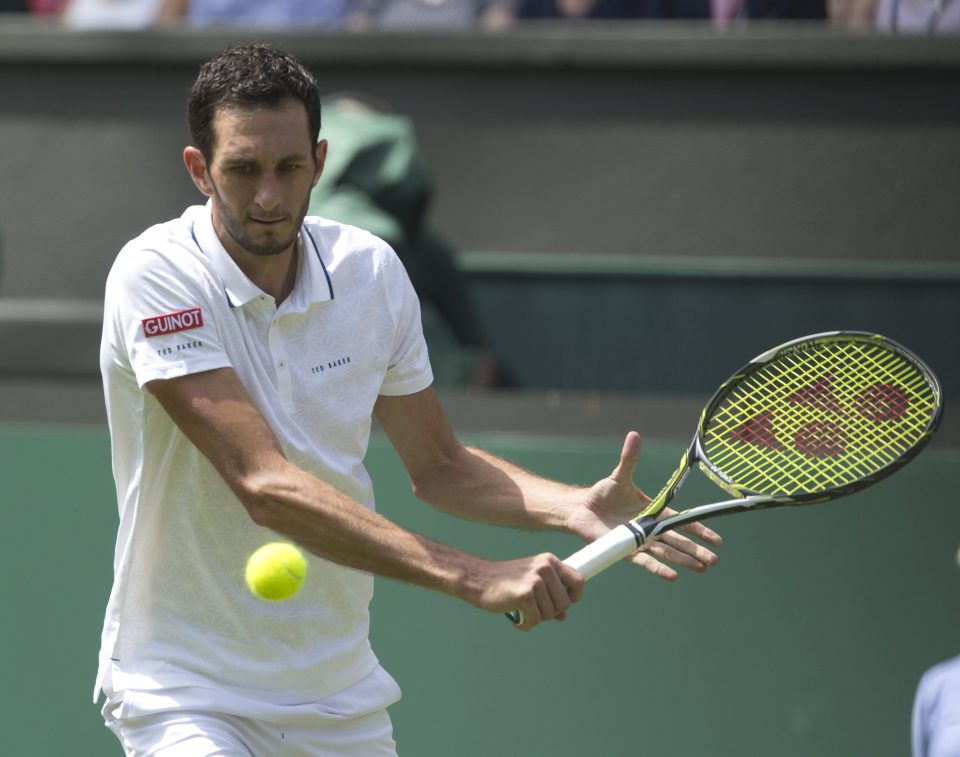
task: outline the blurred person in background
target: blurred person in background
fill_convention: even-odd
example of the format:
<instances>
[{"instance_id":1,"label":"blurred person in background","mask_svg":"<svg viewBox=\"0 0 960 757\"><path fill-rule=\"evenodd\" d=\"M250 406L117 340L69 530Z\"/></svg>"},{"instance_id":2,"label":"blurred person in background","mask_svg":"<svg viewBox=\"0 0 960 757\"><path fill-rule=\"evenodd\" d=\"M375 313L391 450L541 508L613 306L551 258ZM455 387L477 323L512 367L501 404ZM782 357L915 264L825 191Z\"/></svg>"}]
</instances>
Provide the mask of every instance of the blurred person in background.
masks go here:
<instances>
[{"instance_id":1,"label":"blurred person in background","mask_svg":"<svg viewBox=\"0 0 960 757\"><path fill-rule=\"evenodd\" d=\"M0 13L28 14L32 16L47 17L56 17L62 14L68 0L0 0Z\"/></svg>"},{"instance_id":2,"label":"blurred person in background","mask_svg":"<svg viewBox=\"0 0 960 757\"><path fill-rule=\"evenodd\" d=\"M877 28L884 31L920 34L955 33L960 29L960 0L878 0L875 19Z\"/></svg>"},{"instance_id":3,"label":"blurred person in background","mask_svg":"<svg viewBox=\"0 0 960 757\"><path fill-rule=\"evenodd\" d=\"M410 119L393 112L391 106L365 95L352 93L332 96L324 101L324 132L334 147L328 154L323 174L312 194L308 212L365 229L388 242L399 256L420 299L425 337L430 351L436 386L483 388L498 382L494 360L486 345L466 276L458 266L454 249L429 223L428 214L434 191L434 183Z\"/></svg>"},{"instance_id":4,"label":"blurred person in background","mask_svg":"<svg viewBox=\"0 0 960 757\"><path fill-rule=\"evenodd\" d=\"M877 4L877 0L828 0L827 5L828 18L834 26L843 27L849 27L868 28L874 26Z\"/></svg>"},{"instance_id":5,"label":"blurred person in background","mask_svg":"<svg viewBox=\"0 0 960 757\"><path fill-rule=\"evenodd\" d=\"M746 0L747 15L752 20L768 19L773 20L825 20L827 16L826 0Z\"/></svg>"},{"instance_id":6,"label":"blurred person in background","mask_svg":"<svg viewBox=\"0 0 960 757\"><path fill-rule=\"evenodd\" d=\"M306 27L341 26L346 18L348 0L161 0L157 21L166 24L182 22L195 26L240 26L277 29L296 27Z\"/></svg>"},{"instance_id":7,"label":"blurred person in background","mask_svg":"<svg viewBox=\"0 0 960 757\"><path fill-rule=\"evenodd\" d=\"M373 28L396 29L426 29L478 27L487 30L498 30L509 26L513 20L513 0L350 0L348 25L353 29L362 31Z\"/></svg>"},{"instance_id":8,"label":"blurred person in background","mask_svg":"<svg viewBox=\"0 0 960 757\"><path fill-rule=\"evenodd\" d=\"M723 27L733 22L766 20L773 21L825 21L827 17L827 0L710 0L711 14L717 26Z\"/></svg>"},{"instance_id":9,"label":"blurred person in background","mask_svg":"<svg viewBox=\"0 0 960 757\"><path fill-rule=\"evenodd\" d=\"M63 20L68 27L79 29L144 29L153 25L157 18L163 0L65 0L63 11Z\"/></svg>"},{"instance_id":10,"label":"blurred person in background","mask_svg":"<svg viewBox=\"0 0 960 757\"><path fill-rule=\"evenodd\" d=\"M641 18L649 17L649 0L518 0L516 7L516 19L572 19L595 20Z\"/></svg>"},{"instance_id":11,"label":"blurred person in background","mask_svg":"<svg viewBox=\"0 0 960 757\"><path fill-rule=\"evenodd\" d=\"M518 0L516 15L517 19L566 19L575 20L642 19L667 19L680 20L713 19L719 27L736 20L787 19L817 19L822 20L826 18L826 0Z\"/></svg>"},{"instance_id":12,"label":"blurred person in background","mask_svg":"<svg viewBox=\"0 0 960 757\"><path fill-rule=\"evenodd\" d=\"M912 757L955 757L960 754L960 655L933 666L922 676L915 694L912 715ZM954 559L960 567L960 550Z\"/></svg>"}]
</instances>

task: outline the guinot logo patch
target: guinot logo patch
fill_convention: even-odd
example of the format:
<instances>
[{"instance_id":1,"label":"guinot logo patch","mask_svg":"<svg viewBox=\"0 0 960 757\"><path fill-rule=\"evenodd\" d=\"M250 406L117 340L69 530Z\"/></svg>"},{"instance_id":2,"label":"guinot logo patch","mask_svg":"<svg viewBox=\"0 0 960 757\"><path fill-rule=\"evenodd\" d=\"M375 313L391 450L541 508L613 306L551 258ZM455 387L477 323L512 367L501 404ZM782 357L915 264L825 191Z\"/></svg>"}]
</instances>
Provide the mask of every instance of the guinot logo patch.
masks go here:
<instances>
[{"instance_id":1,"label":"guinot logo patch","mask_svg":"<svg viewBox=\"0 0 960 757\"><path fill-rule=\"evenodd\" d=\"M203 319L201 307L196 307L167 314L149 317L142 320L145 337L149 338L194 329L203 326Z\"/></svg>"}]
</instances>

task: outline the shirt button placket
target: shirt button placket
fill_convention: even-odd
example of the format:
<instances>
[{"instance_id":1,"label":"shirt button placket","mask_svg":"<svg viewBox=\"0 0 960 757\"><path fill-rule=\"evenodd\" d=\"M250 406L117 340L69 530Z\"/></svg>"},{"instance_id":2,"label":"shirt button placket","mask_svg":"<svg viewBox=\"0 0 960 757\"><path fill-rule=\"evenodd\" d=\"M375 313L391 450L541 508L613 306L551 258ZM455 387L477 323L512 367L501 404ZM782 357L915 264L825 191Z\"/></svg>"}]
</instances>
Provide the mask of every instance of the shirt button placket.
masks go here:
<instances>
[{"instance_id":1,"label":"shirt button placket","mask_svg":"<svg viewBox=\"0 0 960 757\"><path fill-rule=\"evenodd\" d=\"M278 390L282 401L290 408L292 401L292 395L290 375L290 369L285 342L282 335L282 329L276 317L271 324L269 332L269 340L271 352L275 360Z\"/></svg>"}]
</instances>

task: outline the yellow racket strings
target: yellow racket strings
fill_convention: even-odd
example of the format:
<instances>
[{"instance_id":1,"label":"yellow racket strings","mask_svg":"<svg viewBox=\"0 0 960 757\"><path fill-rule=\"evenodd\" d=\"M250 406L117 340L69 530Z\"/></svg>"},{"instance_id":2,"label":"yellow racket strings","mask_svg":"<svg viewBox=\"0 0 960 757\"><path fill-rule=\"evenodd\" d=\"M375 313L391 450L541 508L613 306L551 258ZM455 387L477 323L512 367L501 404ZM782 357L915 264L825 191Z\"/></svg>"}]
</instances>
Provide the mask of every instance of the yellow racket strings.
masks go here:
<instances>
[{"instance_id":1,"label":"yellow racket strings","mask_svg":"<svg viewBox=\"0 0 960 757\"><path fill-rule=\"evenodd\" d=\"M702 438L704 452L709 462L740 489L764 494L797 496L842 487L871 476L895 462L924 437L939 401L924 373L912 361L882 345L866 340L823 340L803 345L778 356L736 383L705 421Z\"/></svg>"}]
</instances>

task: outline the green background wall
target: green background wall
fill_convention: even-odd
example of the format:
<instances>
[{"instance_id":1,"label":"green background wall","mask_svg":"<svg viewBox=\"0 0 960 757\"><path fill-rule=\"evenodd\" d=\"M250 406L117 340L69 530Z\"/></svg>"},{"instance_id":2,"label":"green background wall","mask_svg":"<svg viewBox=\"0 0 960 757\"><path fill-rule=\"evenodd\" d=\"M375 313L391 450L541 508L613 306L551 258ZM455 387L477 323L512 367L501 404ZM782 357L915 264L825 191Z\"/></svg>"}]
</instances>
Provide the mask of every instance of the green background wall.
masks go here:
<instances>
[{"instance_id":1,"label":"green background wall","mask_svg":"<svg viewBox=\"0 0 960 757\"><path fill-rule=\"evenodd\" d=\"M956 637L960 605L954 555L960 538L960 512L953 502L960 484L960 451L932 447L904 471L870 490L834 504L714 521L725 537L721 562L704 577L686 573L673 585L619 565L590 583L583 601L565 624L548 624L527 635L515 632L504 619L418 589L380 581L374 605L374 644L382 660L404 687L405 697L392 711L402 755L425 757L509 755L739 755L896 756L908 751L910 708L915 685L925 667L960 652ZM90 700L103 606L108 596L116 518L106 431L100 427L0 426L0 469L3 477L2 582L4 673L0 681L3 754L58 757L120 754ZM550 549L564 556L577 545L565 536L504 531L458 521L432 512L411 497L402 469L383 438L375 437L369 457L382 512L413 529L491 557L509 557ZM583 440L525 436L470 438L536 471L574 482L590 482L610 471L621 439ZM683 443L647 441L637 481L654 490L673 467ZM716 492L693 476L683 491L683 505L705 500ZM646 731L642 749L632 741Z\"/></svg>"}]
</instances>

